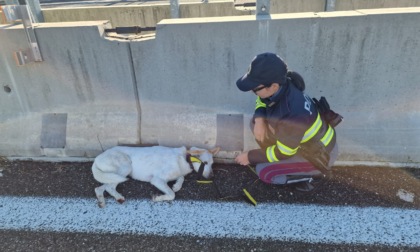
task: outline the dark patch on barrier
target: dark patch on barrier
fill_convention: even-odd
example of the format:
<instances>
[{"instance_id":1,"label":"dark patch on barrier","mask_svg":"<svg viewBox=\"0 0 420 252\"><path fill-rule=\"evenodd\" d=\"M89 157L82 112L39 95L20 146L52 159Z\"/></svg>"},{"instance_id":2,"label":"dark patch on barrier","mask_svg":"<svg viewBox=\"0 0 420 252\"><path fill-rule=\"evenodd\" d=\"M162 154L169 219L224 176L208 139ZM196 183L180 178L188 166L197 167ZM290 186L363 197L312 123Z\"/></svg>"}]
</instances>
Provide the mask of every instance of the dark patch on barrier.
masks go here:
<instances>
[{"instance_id":1,"label":"dark patch on barrier","mask_svg":"<svg viewBox=\"0 0 420 252\"><path fill-rule=\"evenodd\" d=\"M216 146L220 146L222 150L227 151L234 151L243 150L244 142L244 134L243 115L241 114L231 115L233 114L217 114L217 133Z\"/></svg>"},{"instance_id":2,"label":"dark patch on barrier","mask_svg":"<svg viewBox=\"0 0 420 252\"><path fill-rule=\"evenodd\" d=\"M113 29L106 29L105 31L106 33L110 32L114 32L118 34L129 34L131 33L138 34L142 32L146 32L155 31L156 29L156 27L145 27L134 26L130 27L117 27Z\"/></svg>"},{"instance_id":3,"label":"dark patch on barrier","mask_svg":"<svg viewBox=\"0 0 420 252\"><path fill-rule=\"evenodd\" d=\"M6 85L3 87L5 92L7 93L11 93L11 88L7 85Z\"/></svg>"},{"instance_id":4,"label":"dark patch on barrier","mask_svg":"<svg viewBox=\"0 0 420 252\"><path fill-rule=\"evenodd\" d=\"M41 141L41 148L65 148L66 142L66 133L67 117L67 113L51 113L47 114L43 114L42 118Z\"/></svg>"},{"instance_id":5,"label":"dark patch on barrier","mask_svg":"<svg viewBox=\"0 0 420 252\"><path fill-rule=\"evenodd\" d=\"M235 0L234 2L234 6L237 7L237 6L240 7L238 6L247 7L255 7L256 5L256 1L254 0Z\"/></svg>"}]
</instances>

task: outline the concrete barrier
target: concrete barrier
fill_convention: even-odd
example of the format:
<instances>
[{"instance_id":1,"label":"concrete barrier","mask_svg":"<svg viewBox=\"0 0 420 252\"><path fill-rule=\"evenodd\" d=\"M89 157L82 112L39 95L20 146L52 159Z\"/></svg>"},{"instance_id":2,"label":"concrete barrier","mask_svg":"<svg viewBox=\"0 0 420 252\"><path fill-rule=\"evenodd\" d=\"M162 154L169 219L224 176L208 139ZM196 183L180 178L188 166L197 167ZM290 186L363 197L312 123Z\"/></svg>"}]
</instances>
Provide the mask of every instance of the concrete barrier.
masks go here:
<instances>
[{"instance_id":1,"label":"concrete barrier","mask_svg":"<svg viewBox=\"0 0 420 252\"><path fill-rule=\"evenodd\" d=\"M420 0L333 0L330 2L334 2L335 10L337 11L341 11L361 9L367 9L388 8L395 8L412 7L416 7L420 6Z\"/></svg>"},{"instance_id":2,"label":"concrete barrier","mask_svg":"<svg viewBox=\"0 0 420 252\"><path fill-rule=\"evenodd\" d=\"M169 3L158 3L160 4L144 5L110 6L54 8L42 10L43 15L46 22L66 22L81 21L104 20L110 20L112 27L118 27L131 26L154 27L161 20L171 18L170 7ZM420 0L270 0L270 14L305 12L322 12L328 9L327 4L333 5L329 9L340 11L362 9L400 7L411 7L420 6ZM180 3L179 10L181 18L210 17L230 16L251 15L255 15L255 7L235 8L234 1L217 1L219 2L201 3Z\"/></svg>"},{"instance_id":3,"label":"concrete barrier","mask_svg":"<svg viewBox=\"0 0 420 252\"><path fill-rule=\"evenodd\" d=\"M110 20L111 25L114 27L137 26L146 27L154 27L160 20L171 18L170 5L169 3L159 3L161 4L143 5L117 6L109 7L104 6L94 7L61 8L43 9L44 18L46 22L67 22L91 20ZM235 9L232 1L225 1L227 2L201 3L183 3L179 5L180 18L232 16L241 15L249 15L253 12L250 10L243 10L243 11Z\"/></svg>"},{"instance_id":4,"label":"concrete barrier","mask_svg":"<svg viewBox=\"0 0 420 252\"><path fill-rule=\"evenodd\" d=\"M306 12L321 12L325 11L326 4L326 0L270 0L270 13L273 14L287 13Z\"/></svg>"},{"instance_id":5,"label":"concrete barrier","mask_svg":"<svg viewBox=\"0 0 420 252\"><path fill-rule=\"evenodd\" d=\"M290 68L301 73L306 81L308 94L314 97L326 96L335 111L344 115L344 122L337 127L340 149L339 162L375 162L416 165L420 162L419 151L420 120L418 109L419 77L417 63L420 56L420 34L418 30L420 8L288 14L274 14L265 19L248 16L162 20L158 25L155 37L129 40L106 38L103 32L106 22L43 24L35 28L45 62L17 67L10 54L26 45L24 35L20 26L0 26L1 62L0 83L5 89L0 94L2 113L0 117L0 154L8 156L94 156L104 148L123 143L175 145L220 146L224 149L219 158L232 158L238 151L257 147L247 126L254 108L255 96L250 93L242 93L237 88L234 81L246 71L251 60L256 54L267 51L276 52L286 60ZM57 137L66 140L65 147L51 140Z\"/></svg>"},{"instance_id":6,"label":"concrete barrier","mask_svg":"<svg viewBox=\"0 0 420 252\"><path fill-rule=\"evenodd\" d=\"M420 6L420 0L270 0L270 12L273 14L285 13L308 12L321 12L329 10L330 11L344 11L362 9L396 8L409 7L416 7Z\"/></svg>"},{"instance_id":7,"label":"concrete barrier","mask_svg":"<svg viewBox=\"0 0 420 252\"><path fill-rule=\"evenodd\" d=\"M139 143L139 112L136 97L136 85L134 79L129 43L122 41L110 41L103 38L104 28L109 26L107 21L78 23L46 23L37 25L35 29L44 62L32 63L22 66L17 66L13 57L14 52L28 47L27 40L21 25L11 26L0 26L0 83L1 87L0 100L1 113L0 120L0 156L61 156L92 157L101 152L101 145L105 148L120 143Z\"/></svg>"},{"instance_id":8,"label":"concrete barrier","mask_svg":"<svg viewBox=\"0 0 420 252\"><path fill-rule=\"evenodd\" d=\"M120 6L108 7L104 6L92 7L62 8L43 9L42 12L43 13L45 22L67 22L84 21L88 20L92 21L97 20L109 20L112 27L138 26L145 27L154 27L156 23L163 19L170 18L170 8L169 4L154 4L156 5L136 6Z\"/></svg>"}]
</instances>

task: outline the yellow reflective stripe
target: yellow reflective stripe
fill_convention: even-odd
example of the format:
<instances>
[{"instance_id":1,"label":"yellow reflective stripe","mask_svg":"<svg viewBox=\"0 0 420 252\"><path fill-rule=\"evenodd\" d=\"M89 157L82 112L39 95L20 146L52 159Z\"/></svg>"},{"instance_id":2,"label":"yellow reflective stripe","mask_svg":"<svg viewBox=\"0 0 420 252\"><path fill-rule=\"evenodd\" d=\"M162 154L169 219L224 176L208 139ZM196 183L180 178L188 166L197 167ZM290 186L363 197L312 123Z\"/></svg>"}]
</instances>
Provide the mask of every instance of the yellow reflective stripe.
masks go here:
<instances>
[{"instance_id":1,"label":"yellow reflective stripe","mask_svg":"<svg viewBox=\"0 0 420 252\"><path fill-rule=\"evenodd\" d=\"M301 141L301 143L304 143L308 141L318 132L322 125L322 121L320 117L320 115L318 112L317 118L313 124L305 133Z\"/></svg>"},{"instance_id":2,"label":"yellow reflective stripe","mask_svg":"<svg viewBox=\"0 0 420 252\"><path fill-rule=\"evenodd\" d=\"M334 132L333 128L329 125L328 125L329 127L327 131L320 141L326 146L329 144L333 137L334 133Z\"/></svg>"},{"instance_id":3,"label":"yellow reflective stripe","mask_svg":"<svg viewBox=\"0 0 420 252\"><path fill-rule=\"evenodd\" d=\"M276 146L275 145L268 147L266 150L266 156L269 162L275 162L279 161L276 156L275 153L275 148Z\"/></svg>"},{"instance_id":4,"label":"yellow reflective stripe","mask_svg":"<svg viewBox=\"0 0 420 252\"><path fill-rule=\"evenodd\" d=\"M292 156L292 155L296 154L296 153L298 149L298 148L293 149L283 144L279 141L277 141L277 147L280 151L283 154L288 156Z\"/></svg>"},{"instance_id":5,"label":"yellow reflective stripe","mask_svg":"<svg viewBox=\"0 0 420 252\"><path fill-rule=\"evenodd\" d=\"M257 97L256 104L256 108L254 109L262 108L266 108L266 104L262 102L260 97L258 95Z\"/></svg>"}]
</instances>

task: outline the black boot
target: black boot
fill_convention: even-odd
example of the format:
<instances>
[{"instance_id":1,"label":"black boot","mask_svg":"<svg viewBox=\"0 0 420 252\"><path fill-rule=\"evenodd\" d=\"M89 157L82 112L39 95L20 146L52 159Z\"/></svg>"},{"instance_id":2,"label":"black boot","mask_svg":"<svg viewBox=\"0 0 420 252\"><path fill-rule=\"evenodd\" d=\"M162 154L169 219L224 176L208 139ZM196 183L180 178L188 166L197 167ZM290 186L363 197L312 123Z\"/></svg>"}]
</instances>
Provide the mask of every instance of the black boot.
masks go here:
<instances>
[{"instance_id":1,"label":"black boot","mask_svg":"<svg viewBox=\"0 0 420 252\"><path fill-rule=\"evenodd\" d=\"M312 191L315 187L308 181L302 181L304 182L300 182L296 183L294 188L298 191L304 192L308 192Z\"/></svg>"}]
</instances>

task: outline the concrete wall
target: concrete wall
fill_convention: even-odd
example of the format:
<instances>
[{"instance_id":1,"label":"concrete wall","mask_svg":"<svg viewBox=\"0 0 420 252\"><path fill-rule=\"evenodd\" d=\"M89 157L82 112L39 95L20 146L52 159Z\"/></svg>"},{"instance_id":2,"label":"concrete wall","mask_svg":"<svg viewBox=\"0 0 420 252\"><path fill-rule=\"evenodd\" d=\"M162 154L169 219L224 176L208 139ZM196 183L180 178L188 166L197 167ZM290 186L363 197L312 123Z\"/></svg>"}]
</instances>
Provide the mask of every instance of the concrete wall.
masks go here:
<instances>
[{"instance_id":1,"label":"concrete wall","mask_svg":"<svg viewBox=\"0 0 420 252\"><path fill-rule=\"evenodd\" d=\"M112 27L137 26L146 26L153 27L160 21L164 19L170 19L171 15L169 2L160 4L101 7L54 8L42 10L43 15L46 22L65 22L95 20L110 20ZM348 10L378 8L403 7L411 7L420 6L420 0L317 0L270 0L270 13L274 14L283 13L310 12L322 12L326 10L327 1L333 5L333 9L339 11ZM179 16L183 18L208 17L251 15L255 14L255 7L235 8L233 1L219 1L221 2L201 3L181 3L179 7Z\"/></svg>"},{"instance_id":2,"label":"concrete wall","mask_svg":"<svg viewBox=\"0 0 420 252\"><path fill-rule=\"evenodd\" d=\"M111 25L114 27L136 26L149 27L154 27L160 20L171 17L169 4L155 4L157 5L135 6L118 6L108 7L104 6L94 7L60 8L44 9L42 11L44 16L45 22L67 22L91 20L109 20Z\"/></svg>"},{"instance_id":3,"label":"concrete wall","mask_svg":"<svg viewBox=\"0 0 420 252\"><path fill-rule=\"evenodd\" d=\"M387 8L411 7L413 7L420 6L420 0L332 0L335 1L335 10L338 11L349 10L364 9Z\"/></svg>"},{"instance_id":4,"label":"concrete wall","mask_svg":"<svg viewBox=\"0 0 420 252\"><path fill-rule=\"evenodd\" d=\"M270 0L270 13L274 14L285 13L308 12L321 12L325 11L326 4L326 0Z\"/></svg>"},{"instance_id":5,"label":"concrete wall","mask_svg":"<svg viewBox=\"0 0 420 252\"><path fill-rule=\"evenodd\" d=\"M150 27L154 27L160 20L171 18L170 3L161 3L163 4L143 5L117 6L109 7L89 7L67 8L61 8L43 9L44 18L46 22L65 22L91 20L110 20L113 27L135 26ZM249 10L240 11L234 8L232 1L227 1L225 2L220 2L201 4L203 3L184 3L179 5L179 14L182 18L205 17L232 16L241 15L249 15L253 12Z\"/></svg>"},{"instance_id":6,"label":"concrete wall","mask_svg":"<svg viewBox=\"0 0 420 252\"><path fill-rule=\"evenodd\" d=\"M250 93L241 93L234 83L246 70L251 60L256 54L267 51L276 52L286 60L290 68L301 73L306 81L308 94L314 97L326 96L335 110L344 116L344 122L337 127L340 150L339 161L386 162L416 164L420 162L420 118L418 94L420 81L417 62L420 57L420 8L289 14L276 14L267 19L256 20L255 16L163 20L157 27L156 38L129 41L103 38L104 22L55 24L42 24L35 28L45 62L16 67L10 53L25 47L25 38L20 26L0 26L0 33L0 86L9 86L11 92L0 92L0 104L2 111L0 118L0 155L13 156L34 156L51 155L74 156L93 156L102 151L98 137L104 149L123 143L137 143L171 145L195 145L205 147L220 146L226 150L219 157L233 157L236 151L257 147L247 126L254 108L255 96ZM45 117L55 113L67 114L66 145L62 148L40 148L43 141L39 134L53 128ZM236 149L225 148L238 139L219 137L227 131L243 132L242 145L235 143ZM238 125L237 115L244 117Z\"/></svg>"},{"instance_id":7,"label":"concrete wall","mask_svg":"<svg viewBox=\"0 0 420 252\"><path fill-rule=\"evenodd\" d=\"M283 13L308 12L322 12L331 8L331 10L340 11L362 9L390 8L407 7L413 7L420 6L420 0L270 0L270 12L274 14Z\"/></svg>"},{"instance_id":8,"label":"concrete wall","mask_svg":"<svg viewBox=\"0 0 420 252\"><path fill-rule=\"evenodd\" d=\"M103 28L109 26L106 22L59 23L40 24L35 29L44 61L21 66L16 65L13 56L13 52L28 48L26 37L21 25L0 27L0 83L1 87L0 98L1 115L0 120L0 155L11 156L39 156L43 155L66 156L92 156L97 154L102 145L107 146L119 143L137 143L139 139L139 112L136 104L131 55L128 42L111 42L103 38ZM57 130L54 121L44 121L45 116L64 113L67 117L66 129ZM51 145L49 138L65 138L64 147ZM41 139L41 132L46 132L45 141Z\"/></svg>"}]
</instances>

